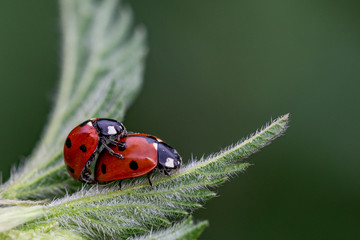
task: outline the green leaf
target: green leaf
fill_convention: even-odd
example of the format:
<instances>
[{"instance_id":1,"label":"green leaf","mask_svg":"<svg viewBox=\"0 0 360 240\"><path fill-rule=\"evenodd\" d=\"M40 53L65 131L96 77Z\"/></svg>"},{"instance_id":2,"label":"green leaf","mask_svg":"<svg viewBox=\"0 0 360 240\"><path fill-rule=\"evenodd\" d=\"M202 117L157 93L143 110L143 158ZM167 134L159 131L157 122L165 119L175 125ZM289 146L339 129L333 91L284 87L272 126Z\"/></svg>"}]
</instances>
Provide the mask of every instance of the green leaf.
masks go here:
<instances>
[{"instance_id":1,"label":"green leaf","mask_svg":"<svg viewBox=\"0 0 360 240\"><path fill-rule=\"evenodd\" d=\"M215 195L209 189L227 180L234 174L244 171L251 164L241 161L245 158L267 145L286 130L289 115L284 115L276 120L247 139L236 144L205 159L193 160L173 175L169 177L158 174L153 179L153 190L148 184L146 178L140 178L126 182L121 190L114 184L107 186L94 186L90 188L85 188L69 196L56 200L49 204L45 205L46 211L45 215L28 223L25 228L45 221L58 223L59 227L72 231L91 239L101 236L105 238L127 238L135 235L147 234L154 229L160 229L166 227L188 215L197 208L201 207L203 202Z\"/></svg>"},{"instance_id":2,"label":"green leaf","mask_svg":"<svg viewBox=\"0 0 360 240\"><path fill-rule=\"evenodd\" d=\"M118 1L107 0L103 1L89 0L60 0L63 41L62 72L56 102L47 126L36 149L26 161L24 165L12 174L11 178L2 188L2 198L13 199L47 199L62 196L66 192L73 192L82 185L70 179L63 166L62 148L64 140L72 128L87 119L100 116L122 120L125 112L138 92L142 82L144 66L144 60L147 50L145 44L145 32L142 27L132 28L132 15L129 8L120 6Z\"/></svg>"},{"instance_id":3,"label":"green leaf","mask_svg":"<svg viewBox=\"0 0 360 240\"><path fill-rule=\"evenodd\" d=\"M44 214L44 210L45 208L41 206L27 206L29 207L21 206L11 206L13 207L4 208L0 208L0 232L6 231L18 226L35 218ZM19 218L19 216L20 215L23 217Z\"/></svg>"},{"instance_id":4,"label":"green leaf","mask_svg":"<svg viewBox=\"0 0 360 240\"><path fill-rule=\"evenodd\" d=\"M35 239L42 240L46 240L50 239L55 240L87 240L87 238L68 230L64 230L60 228L53 229L51 229L56 227L56 223L52 224L54 225L49 224L48 226L43 226L39 229L17 230L16 229L7 231L7 232L0 233L0 239L9 240L13 239L20 240L18 239L27 240L31 240Z\"/></svg>"}]
</instances>

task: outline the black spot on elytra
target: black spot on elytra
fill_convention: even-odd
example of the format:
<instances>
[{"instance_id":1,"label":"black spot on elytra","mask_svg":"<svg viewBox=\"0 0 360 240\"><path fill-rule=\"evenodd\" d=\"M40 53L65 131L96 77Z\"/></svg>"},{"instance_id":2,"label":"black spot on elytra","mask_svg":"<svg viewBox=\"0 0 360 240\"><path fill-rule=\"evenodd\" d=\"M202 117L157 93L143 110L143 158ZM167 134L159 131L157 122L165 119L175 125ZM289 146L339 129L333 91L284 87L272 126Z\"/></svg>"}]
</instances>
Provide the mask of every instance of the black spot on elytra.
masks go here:
<instances>
[{"instance_id":1,"label":"black spot on elytra","mask_svg":"<svg viewBox=\"0 0 360 240\"><path fill-rule=\"evenodd\" d=\"M139 169L138 168L138 165L136 161L131 161L129 165L130 169L135 170Z\"/></svg>"},{"instance_id":2,"label":"black spot on elytra","mask_svg":"<svg viewBox=\"0 0 360 240\"><path fill-rule=\"evenodd\" d=\"M81 151L85 153L87 150L85 145L81 145L80 148Z\"/></svg>"},{"instance_id":3,"label":"black spot on elytra","mask_svg":"<svg viewBox=\"0 0 360 240\"><path fill-rule=\"evenodd\" d=\"M74 173L75 172L73 168L72 168L68 165L66 165L68 171L71 171L69 172Z\"/></svg>"},{"instance_id":4,"label":"black spot on elytra","mask_svg":"<svg viewBox=\"0 0 360 240\"><path fill-rule=\"evenodd\" d=\"M105 174L106 172L106 165L104 164L101 165L101 170L102 174Z\"/></svg>"},{"instance_id":5,"label":"black spot on elytra","mask_svg":"<svg viewBox=\"0 0 360 240\"><path fill-rule=\"evenodd\" d=\"M65 143L66 147L69 148L72 146L70 138L67 138L66 142Z\"/></svg>"},{"instance_id":6,"label":"black spot on elytra","mask_svg":"<svg viewBox=\"0 0 360 240\"><path fill-rule=\"evenodd\" d=\"M126 143L125 142L121 142L118 146L118 150L120 151L124 151L126 148Z\"/></svg>"}]
</instances>

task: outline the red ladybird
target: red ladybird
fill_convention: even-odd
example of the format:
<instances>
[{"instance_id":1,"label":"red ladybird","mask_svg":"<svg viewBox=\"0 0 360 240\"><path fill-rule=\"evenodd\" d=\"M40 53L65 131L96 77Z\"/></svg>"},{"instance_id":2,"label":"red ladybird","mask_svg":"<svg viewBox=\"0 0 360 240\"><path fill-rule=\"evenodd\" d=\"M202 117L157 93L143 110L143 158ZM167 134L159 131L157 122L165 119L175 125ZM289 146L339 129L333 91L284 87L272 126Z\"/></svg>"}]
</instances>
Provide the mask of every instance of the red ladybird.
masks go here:
<instances>
[{"instance_id":1,"label":"red ladybird","mask_svg":"<svg viewBox=\"0 0 360 240\"><path fill-rule=\"evenodd\" d=\"M95 181L99 183L105 183L113 181L137 177L147 174L148 180L151 187L152 185L150 178L151 173L157 168L166 175L170 175L171 171L178 169L181 165L182 161L181 157L177 152L177 151L156 137L150 135L138 133L132 133L119 140L119 145L111 147L112 150L117 153L122 155L125 159L119 159L113 156L107 151L101 152L96 163L95 170ZM120 182L119 185L121 187Z\"/></svg>"},{"instance_id":2,"label":"red ladybird","mask_svg":"<svg viewBox=\"0 0 360 240\"><path fill-rule=\"evenodd\" d=\"M122 155L113 151L108 145L109 143L115 146L119 144L117 141L122 137L126 136L127 132L123 124L115 120L100 118L93 118L82 123L71 131L66 139L64 146L64 159L67 171L76 180L80 180L87 183L94 183L91 173L90 166L96 155L102 146L112 155L119 159L124 157Z\"/></svg>"}]
</instances>

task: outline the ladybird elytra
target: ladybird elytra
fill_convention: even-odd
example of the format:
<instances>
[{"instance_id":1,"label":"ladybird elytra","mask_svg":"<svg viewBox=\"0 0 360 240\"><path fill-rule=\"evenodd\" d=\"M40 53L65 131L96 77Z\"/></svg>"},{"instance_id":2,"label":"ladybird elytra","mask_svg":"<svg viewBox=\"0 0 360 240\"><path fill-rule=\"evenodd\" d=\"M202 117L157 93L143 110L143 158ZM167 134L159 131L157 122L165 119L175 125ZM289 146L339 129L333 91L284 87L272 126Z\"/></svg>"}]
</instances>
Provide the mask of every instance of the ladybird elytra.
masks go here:
<instances>
[{"instance_id":1,"label":"ladybird elytra","mask_svg":"<svg viewBox=\"0 0 360 240\"><path fill-rule=\"evenodd\" d=\"M153 186L150 180L150 175L156 168L161 172L168 175L174 170L179 169L183 161L177 151L156 137L151 135L140 133L132 133L121 139L119 141L121 148L115 146L111 147L112 151L123 154L124 159L118 159L113 156L107 151L101 152L95 166L95 181L99 183L107 183L112 181L132 178L142 176L148 174L149 185ZM102 170L106 168L106 172Z\"/></svg>"},{"instance_id":2,"label":"ladybird elytra","mask_svg":"<svg viewBox=\"0 0 360 240\"><path fill-rule=\"evenodd\" d=\"M63 154L64 152L64 159L67 171L74 179L89 183L95 183L90 168L91 163L100 150L104 148L117 158L121 159L123 155L113 152L108 145L117 145L119 140L127 134L126 130L123 124L113 119L99 118L94 118L85 121L80 124L71 131L65 140Z\"/></svg>"}]
</instances>

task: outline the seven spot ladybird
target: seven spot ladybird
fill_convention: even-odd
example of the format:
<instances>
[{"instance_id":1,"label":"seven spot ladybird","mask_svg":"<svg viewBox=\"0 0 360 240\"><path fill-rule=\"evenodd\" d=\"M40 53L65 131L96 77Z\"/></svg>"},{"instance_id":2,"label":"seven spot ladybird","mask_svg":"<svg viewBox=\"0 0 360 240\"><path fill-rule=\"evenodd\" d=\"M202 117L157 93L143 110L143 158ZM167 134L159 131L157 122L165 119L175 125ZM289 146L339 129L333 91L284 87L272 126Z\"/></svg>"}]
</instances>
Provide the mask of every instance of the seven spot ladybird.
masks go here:
<instances>
[{"instance_id":1,"label":"seven spot ladybird","mask_svg":"<svg viewBox=\"0 0 360 240\"><path fill-rule=\"evenodd\" d=\"M115 120L102 118L93 118L95 119L90 119L80 124L71 131L66 139L64 146L64 159L67 171L75 180L79 180L88 183L95 183L91 174L90 166L96 155L99 151L101 146L108 150L105 152L107 152L119 160L124 157L119 153L114 152L107 144L119 145L118 141L127 134L126 130L123 124Z\"/></svg>"},{"instance_id":2,"label":"seven spot ladybird","mask_svg":"<svg viewBox=\"0 0 360 240\"><path fill-rule=\"evenodd\" d=\"M110 148L115 152L123 155L124 159L119 159L113 156L107 151L102 151L99 155L95 168L95 181L99 183L106 183L111 181L132 178L147 174L147 176L150 186L152 187L150 176L155 168L166 175L170 175L172 171L177 169L181 166L182 160L177 151L158 138L151 135L136 133L132 133L119 140L119 145ZM119 183L121 189L121 180Z\"/></svg>"}]
</instances>

